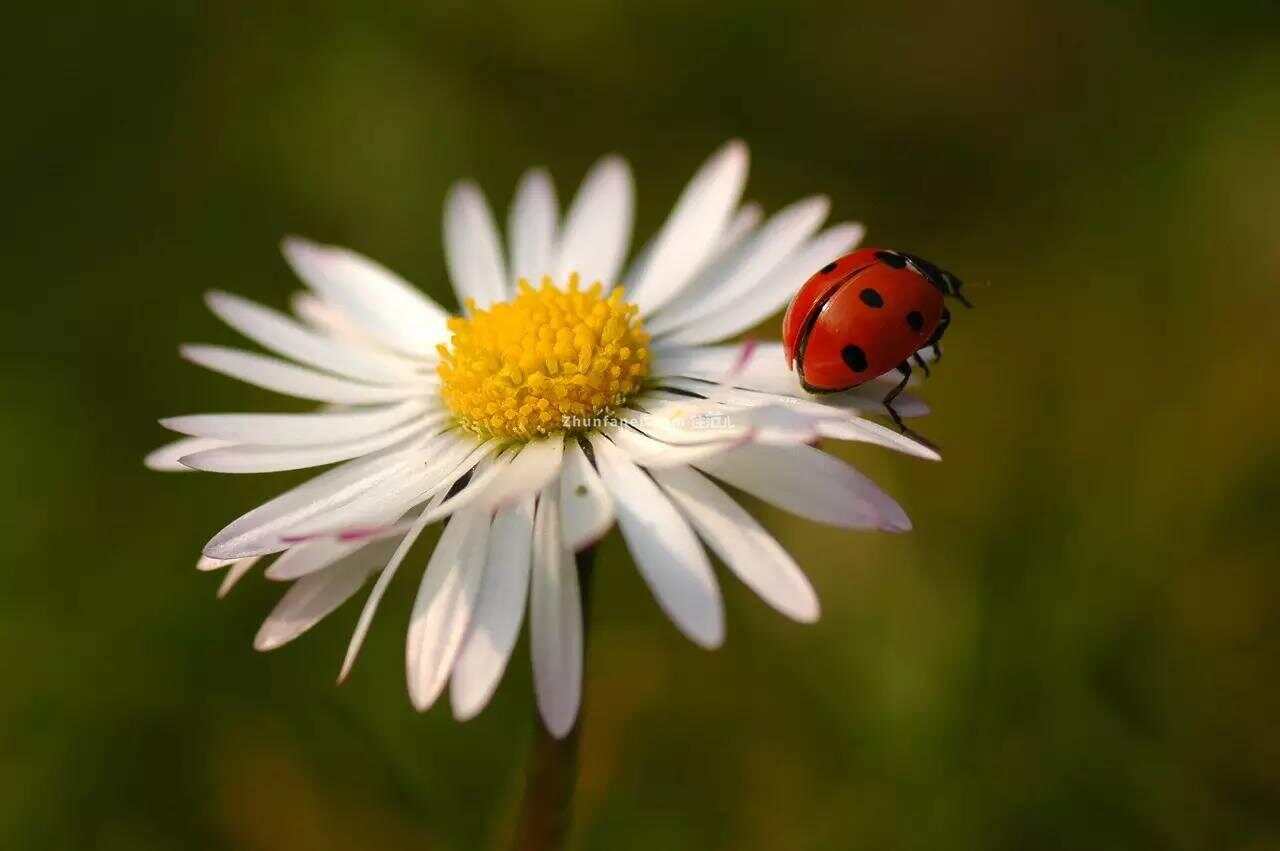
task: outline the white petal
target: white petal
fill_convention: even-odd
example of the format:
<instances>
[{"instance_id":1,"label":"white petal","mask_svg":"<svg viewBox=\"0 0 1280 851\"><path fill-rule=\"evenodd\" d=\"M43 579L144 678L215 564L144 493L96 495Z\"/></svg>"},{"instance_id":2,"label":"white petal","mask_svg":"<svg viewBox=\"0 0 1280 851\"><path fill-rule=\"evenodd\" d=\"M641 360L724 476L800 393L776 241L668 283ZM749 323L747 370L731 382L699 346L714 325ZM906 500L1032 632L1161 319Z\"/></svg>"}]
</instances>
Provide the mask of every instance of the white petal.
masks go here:
<instances>
[{"instance_id":1,"label":"white petal","mask_svg":"<svg viewBox=\"0 0 1280 851\"><path fill-rule=\"evenodd\" d=\"M542 276L551 273L557 232L558 204L553 181L544 169L531 169L523 175L517 187L508 220L510 275L511 285L508 290L514 294L514 283L523 278L536 285Z\"/></svg>"},{"instance_id":2,"label":"white petal","mask_svg":"<svg viewBox=\"0 0 1280 851\"><path fill-rule=\"evenodd\" d=\"M143 461L144 465L151 470L166 472L190 472L191 468L180 462L181 458L195 453L226 446L227 441L201 437L188 437L166 444L147 454Z\"/></svg>"},{"instance_id":3,"label":"white petal","mask_svg":"<svg viewBox=\"0 0 1280 851\"><path fill-rule=\"evenodd\" d=\"M560 480L560 514L562 539L566 548L572 552L577 552L595 543L605 535L614 522L613 501L598 474L576 440L569 440L566 446Z\"/></svg>"},{"instance_id":4,"label":"white petal","mask_svg":"<svg viewBox=\"0 0 1280 851\"><path fill-rule=\"evenodd\" d=\"M883 398L885 391L883 386L864 385L849 391L827 394L802 394L772 393L737 388L711 381L664 376L654 382L658 388L674 388L714 398L720 402L747 407L771 405L786 405L798 412L818 417L837 415L843 412L884 413ZM915 416L918 400L909 398L906 403Z\"/></svg>"},{"instance_id":5,"label":"white petal","mask_svg":"<svg viewBox=\"0 0 1280 851\"><path fill-rule=\"evenodd\" d=\"M262 651L275 649L299 636L337 608L354 594L377 566L362 559L350 559L342 562L329 569L303 577L292 585L261 626L254 642L255 648Z\"/></svg>"},{"instance_id":6,"label":"white petal","mask_svg":"<svg viewBox=\"0 0 1280 851\"><path fill-rule=\"evenodd\" d=\"M654 482L619 449L601 435L593 434L591 441L602 478L614 499L617 518L628 548L659 604L682 632L697 644L710 648L720 646L724 637L724 615L720 592L705 552L688 524Z\"/></svg>"},{"instance_id":7,"label":"white petal","mask_svg":"<svg viewBox=\"0 0 1280 851\"><path fill-rule=\"evenodd\" d=\"M434 356L436 343L448 338L447 313L418 289L381 265L353 251L311 242L297 237L289 237L282 242L282 253L300 279L369 334L394 349L416 355Z\"/></svg>"},{"instance_id":8,"label":"white petal","mask_svg":"<svg viewBox=\"0 0 1280 851\"><path fill-rule=\"evenodd\" d=\"M883 399L887 392L888 382L873 381L846 392L809 396L811 400L830 408L863 414L885 415ZM930 409L926 403L918 397L904 391L893 401L894 408L902 418L915 418L927 415Z\"/></svg>"},{"instance_id":9,"label":"white petal","mask_svg":"<svg viewBox=\"0 0 1280 851\"><path fill-rule=\"evenodd\" d=\"M748 444L694 463L696 467L767 502L811 520L845 528L875 528L884 531L902 532L911 529L910 521L900 507L871 481L842 460L809 446L779 446Z\"/></svg>"},{"instance_id":10,"label":"white petal","mask_svg":"<svg viewBox=\"0 0 1280 851\"><path fill-rule=\"evenodd\" d=\"M727 338L750 328L777 312L781 311L809 277L826 263L848 252L862 239L864 229L860 224L845 223L831 228L814 238L803 248L793 253L765 277L732 302L721 305L722 309L703 314L662 339L667 341L692 345L708 343Z\"/></svg>"},{"instance_id":11,"label":"white petal","mask_svg":"<svg viewBox=\"0 0 1280 851\"><path fill-rule=\"evenodd\" d=\"M727 380L722 376L711 378L692 379L681 376L665 375L654 379L653 383L660 389L673 389L687 393L695 393L704 398L714 397L717 401L744 406L776 404L781 400L785 403L794 404L797 409L820 412L824 409L823 402L830 397L824 396L805 398L783 394L761 392L737 387L737 377L731 372Z\"/></svg>"},{"instance_id":12,"label":"white petal","mask_svg":"<svg viewBox=\"0 0 1280 851\"><path fill-rule=\"evenodd\" d=\"M211 414L170 417L160 421L163 426L174 431L198 437L214 438L221 442L250 443L259 445L300 446L347 441L375 435L415 418L427 421L419 423L440 422L448 415L442 412L423 415L428 408L425 399L412 399L394 405L350 411L297 414ZM192 454L210 446L185 453Z\"/></svg>"},{"instance_id":13,"label":"white petal","mask_svg":"<svg viewBox=\"0 0 1280 851\"><path fill-rule=\"evenodd\" d=\"M357 658L382 598L403 561L421 533L428 524L420 518L411 527L397 545L390 560L380 574L362 610L348 647L338 678L339 684L348 677ZM443 499L442 493L436 499Z\"/></svg>"},{"instance_id":14,"label":"white petal","mask_svg":"<svg viewBox=\"0 0 1280 851\"><path fill-rule=\"evenodd\" d=\"M203 555L198 558L196 569L202 572L207 572L219 570L243 560L244 559L214 559Z\"/></svg>"},{"instance_id":15,"label":"white petal","mask_svg":"<svg viewBox=\"0 0 1280 851\"><path fill-rule=\"evenodd\" d=\"M655 234L648 239L636 253L625 271L623 280L625 290L629 292L631 288L629 282L641 279L645 276L648 265L652 257L657 237L661 234Z\"/></svg>"},{"instance_id":16,"label":"white petal","mask_svg":"<svg viewBox=\"0 0 1280 851\"><path fill-rule=\"evenodd\" d=\"M707 265L716 264L720 260L729 252L741 246L747 236L753 232L763 219L763 209L758 203L750 202L742 205L734 215L718 241L714 252Z\"/></svg>"},{"instance_id":17,"label":"white petal","mask_svg":"<svg viewBox=\"0 0 1280 851\"><path fill-rule=\"evenodd\" d=\"M453 185L446 198L444 212L444 246L448 271L460 304L465 307L467 299L474 299L477 306L482 309L495 302L505 300L508 290L500 241L492 213L480 189L472 182L466 181Z\"/></svg>"},{"instance_id":18,"label":"white petal","mask_svg":"<svg viewBox=\"0 0 1280 851\"><path fill-rule=\"evenodd\" d=\"M293 312L298 318L314 329L337 339L372 346L383 345L339 309L309 290L298 290L290 297L290 305Z\"/></svg>"},{"instance_id":19,"label":"white petal","mask_svg":"<svg viewBox=\"0 0 1280 851\"><path fill-rule=\"evenodd\" d=\"M294 397L336 404L369 404L402 400L425 395L432 383L420 379L414 382L395 385L371 385L328 375L272 357L219 346L189 344L179 348L183 357L194 363L249 384Z\"/></svg>"},{"instance_id":20,"label":"white petal","mask_svg":"<svg viewBox=\"0 0 1280 851\"><path fill-rule=\"evenodd\" d=\"M452 454L428 465L431 469L428 478L432 479L423 492L429 495L450 490L456 482L468 473L472 474L471 484L475 482L480 474L484 474L487 460L502 450L502 442L495 438L481 443L474 435L459 435L459 442L464 446L470 445L472 449L455 465ZM459 510L464 505L458 504L453 510ZM494 466L499 466L495 460Z\"/></svg>"},{"instance_id":21,"label":"white petal","mask_svg":"<svg viewBox=\"0 0 1280 851\"><path fill-rule=\"evenodd\" d=\"M717 388L702 400L679 396L662 399L662 389L652 391L637 402L653 415L645 422L644 429L660 440L679 445L696 445L721 436L766 443L813 443L821 436L820 423L833 422L838 429L849 417L845 413L790 399L779 399L773 403L738 405L721 398L736 392L731 388Z\"/></svg>"},{"instance_id":22,"label":"white petal","mask_svg":"<svg viewBox=\"0 0 1280 851\"><path fill-rule=\"evenodd\" d=\"M707 478L687 466L655 471L654 477L690 521L701 536L732 571L767 603L789 617L802 622L814 622L819 616L818 600L811 584L784 548L740 505Z\"/></svg>"},{"instance_id":23,"label":"white petal","mask_svg":"<svg viewBox=\"0 0 1280 851\"><path fill-rule=\"evenodd\" d=\"M725 451L741 444L743 439L726 440L680 445L664 442L629 427L624 426L614 429L607 429L603 432L634 463L643 467L652 468L690 464Z\"/></svg>"},{"instance_id":24,"label":"white petal","mask_svg":"<svg viewBox=\"0 0 1280 851\"><path fill-rule=\"evenodd\" d=\"M750 422L735 410L708 399L694 399L686 397L662 398L653 393L641 400L646 414L636 414L635 427L645 435L662 442L680 446L701 446L750 438Z\"/></svg>"},{"instance_id":25,"label":"white petal","mask_svg":"<svg viewBox=\"0 0 1280 851\"><path fill-rule=\"evenodd\" d=\"M679 387L706 395L722 392L711 384L723 383L771 396L768 400L758 394L755 404L791 404L793 399L839 411L884 414L883 398L887 391L886 382L874 381L841 393L809 394L802 389L794 372L787 368L780 343L752 342L749 357L743 358L744 344L692 347L677 345L657 348L654 353L652 382L660 386ZM918 417L928 413L928 408L921 400L909 394L901 394L894 405L903 417ZM747 404L748 398L729 394L732 401ZM689 381L682 378L693 378L702 381Z\"/></svg>"},{"instance_id":26,"label":"white petal","mask_svg":"<svg viewBox=\"0 0 1280 851\"><path fill-rule=\"evenodd\" d=\"M747 147L741 141L735 140L725 145L704 164L685 189L656 239L639 276L630 278L629 300L639 305L642 316L661 307L680 290L714 250L738 203L746 178L748 163Z\"/></svg>"},{"instance_id":27,"label":"white petal","mask_svg":"<svg viewBox=\"0 0 1280 851\"><path fill-rule=\"evenodd\" d=\"M234 560L220 584L216 594L219 599L224 598L233 588L252 568L260 559L256 557Z\"/></svg>"},{"instance_id":28,"label":"white petal","mask_svg":"<svg viewBox=\"0 0 1280 851\"><path fill-rule=\"evenodd\" d=\"M211 310L222 320L248 338L277 353L306 365L357 380L378 383L402 383L413 381L420 374L403 359L394 358L367 347L342 341L307 328L286 315L229 293L213 291L206 294L206 301Z\"/></svg>"},{"instance_id":29,"label":"white petal","mask_svg":"<svg viewBox=\"0 0 1280 851\"><path fill-rule=\"evenodd\" d=\"M349 501L289 529L284 539L288 543L316 538L356 539L361 540L395 538L415 524L414 520L392 525L389 520L403 515L413 507L437 495L442 499L463 476L473 473L472 482L482 478L491 479L496 473L496 467L485 462L500 445L495 439L478 445L473 436L451 432L443 435L425 451L419 450L417 463L397 475L395 479L382 486L369 489ZM471 490L468 486L451 497L448 510L436 511L442 503L434 500L420 519L429 524L463 507L471 500L455 499Z\"/></svg>"},{"instance_id":30,"label":"white petal","mask_svg":"<svg viewBox=\"0 0 1280 851\"><path fill-rule=\"evenodd\" d=\"M409 694L415 708L423 712L432 705L446 683L470 622L480 585L486 554L490 518L478 512L462 512L451 518L432 555L415 601L408 632L406 663Z\"/></svg>"},{"instance_id":31,"label":"white petal","mask_svg":"<svg viewBox=\"0 0 1280 851\"><path fill-rule=\"evenodd\" d=\"M750 428L752 441L769 444L815 443L820 436L819 425L825 421L809 413L798 411L790 405L777 404L757 406L739 409L730 409L732 422L740 422Z\"/></svg>"},{"instance_id":32,"label":"white petal","mask_svg":"<svg viewBox=\"0 0 1280 851\"><path fill-rule=\"evenodd\" d=\"M537 505L533 539L533 563L530 585L530 620L531 652L536 700L539 712L548 731L557 738L563 738L574 726L581 701L583 661L583 625L578 577L574 559L560 541L556 489L554 485L542 493Z\"/></svg>"},{"instance_id":33,"label":"white petal","mask_svg":"<svg viewBox=\"0 0 1280 851\"><path fill-rule=\"evenodd\" d=\"M518 637L528 593L534 517L534 498L527 496L497 513L490 530L489 547L480 590L472 622L453 670L450 689L451 702L455 719L464 720L472 718L485 707L496 690Z\"/></svg>"},{"instance_id":34,"label":"white petal","mask_svg":"<svg viewBox=\"0 0 1280 851\"><path fill-rule=\"evenodd\" d=\"M482 503L487 510L494 511L526 496L535 494L548 484L560 470L564 449L564 440L562 436L556 435L552 437L527 443L492 483L483 488Z\"/></svg>"},{"instance_id":35,"label":"white petal","mask_svg":"<svg viewBox=\"0 0 1280 851\"><path fill-rule=\"evenodd\" d=\"M717 239L715 247L693 274L688 285L677 294L676 298L680 298L689 290L695 288L715 270L729 269L742 254L763 218L763 210L758 203L751 202L743 205L733 217ZM636 258L629 273L631 279L639 279L643 274L656 237L645 246L645 254ZM669 313L673 310L669 302L657 312L664 314ZM659 317L652 317L646 320L646 330L651 322Z\"/></svg>"},{"instance_id":36,"label":"white petal","mask_svg":"<svg viewBox=\"0 0 1280 851\"><path fill-rule=\"evenodd\" d=\"M806 396L795 373L787 367L781 343L752 341L748 344L691 347L682 345L655 348L651 372L656 381L668 376L697 378L713 382L724 382L737 387L797 396Z\"/></svg>"},{"instance_id":37,"label":"white petal","mask_svg":"<svg viewBox=\"0 0 1280 851\"><path fill-rule=\"evenodd\" d=\"M527 495L535 493L547 484L559 472L564 440L559 436L526 444L516 455L506 451L490 464L482 464L465 487L426 514L429 523L469 507L489 514Z\"/></svg>"},{"instance_id":38,"label":"white petal","mask_svg":"<svg viewBox=\"0 0 1280 851\"><path fill-rule=\"evenodd\" d=\"M618 274L630 243L634 209L634 189L632 176L627 162L618 156L606 156L594 165L585 178L567 214L552 273L557 282L562 286L570 273L577 272L585 285L601 280L607 289L618 282Z\"/></svg>"},{"instance_id":39,"label":"white petal","mask_svg":"<svg viewBox=\"0 0 1280 851\"><path fill-rule=\"evenodd\" d=\"M834 439L864 442L878 445L920 458L937 461L942 458L936 450L917 441L895 430L861 418L845 420L823 420L818 422L817 427L819 435Z\"/></svg>"},{"instance_id":40,"label":"white petal","mask_svg":"<svg viewBox=\"0 0 1280 851\"><path fill-rule=\"evenodd\" d=\"M681 327L729 308L741 299L755 297L752 290L817 230L829 211L829 200L822 196L815 196L795 203L777 213L737 251L731 261L709 267L650 320L646 320L646 330L656 337L674 328Z\"/></svg>"},{"instance_id":41,"label":"white petal","mask_svg":"<svg viewBox=\"0 0 1280 851\"><path fill-rule=\"evenodd\" d=\"M763 218L763 210L758 203L750 202L742 205L718 237L714 248L697 271L701 272L732 258L745 241L746 237L754 231ZM642 247L633 260L628 272L627 280L637 280L644 276L655 243L659 234L655 234Z\"/></svg>"},{"instance_id":42,"label":"white petal","mask_svg":"<svg viewBox=\"0 0 1280 851\"><path fill-rule=\"evenodd\" d=\"M237 445L208 450L184 457L181 462L197 470L224 473L257 473L293 470L325 465L367 455L402 442L422 432L425 427L416 421L382 433L347 441L309 446L279 446Z\"/></svg>"},{"instance_id":43,"label":"white petal","mask_svg":"<svg viewBox=\"0 0 1280 851\"><path fill-rule=\"evenodd\" d=\"M506 451L491 459L487 456L478 459L466 484L424 515L428 522L435 522L464 509L473 507L491 514L491 508L483 498L492 485L503 477L512 464L513 460L512 452ZM467 470L460 469L454 481L460 480Z\"/></svg>"},{"instance_id":44,"label":"white petal","mask_svg":"<svg viewBox=\"0 0 1280 851\"><path fill-rule=\"evenodd\" d=\"M212 558L228 559L267 554L287 548L287 543L280 542L280 536L306 522L349 503L358 496L404 474L421 461L422 453L430 444L425 440L421 446L385 451L367 457L353 460L313 478L245 514L220 531L204 548L204 554Z\"/></svg>"},{"instance_id":45,"label":"white petal","mask_svg":"<svg viewBox=\"0 0 1280 851\"><path fill-rule=\"evenodd\" d=\"M362 547L364 542L343 542L328 540L318 540L300 544L289 549L280 555L267 569L264 574L269 579L279 581L291 581L326 568Z\"/></svg>"}]
</instances>

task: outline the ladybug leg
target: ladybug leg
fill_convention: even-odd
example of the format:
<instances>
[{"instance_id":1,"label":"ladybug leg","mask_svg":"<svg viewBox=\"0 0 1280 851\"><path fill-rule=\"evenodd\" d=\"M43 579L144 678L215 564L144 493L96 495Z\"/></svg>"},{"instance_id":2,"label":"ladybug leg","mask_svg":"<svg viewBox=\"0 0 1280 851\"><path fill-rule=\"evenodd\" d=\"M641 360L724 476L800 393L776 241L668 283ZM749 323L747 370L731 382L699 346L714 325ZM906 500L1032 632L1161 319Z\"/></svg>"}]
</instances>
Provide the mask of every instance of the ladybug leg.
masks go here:
<instances>
[{"instance_id":1,"label":"ladybug leg","mask_svg":"<svg viewBox=\"0 0 1280 851\"><path fill-rule=\"evenodd\" d=\"M901 417L893 406L893 403L907 385L912 373L912 367L908 361L903 361L897 368L902 375L901 381L884 396L883 403L886 409L900 433L912 438L928 447L936 450L938 447L926 438L906 426Z\"/></svg>"},{"instance_id":2,"label":"ladybug leg","mask_svg":"<svg viewBox=\"0 0 1280 851\"><path fill-rule=\"evenodd\" d=\"M933 334L923 348L932 348L933 350L935 363L941 360L942 352L940 346L940 342L951 321L951 316L950 311L944 308L940 317L939 323Z\"/></svg>"},{"instance_id":3,"label":"ladybug leg","mask_svg":"<svg viewBox=\"0 0 1280 851\"><path fill-rule=\"evenodd\" d=\"M926 378L931 377L931 372L927 362L922 358L918 351L911 356L917 367L923 370Z\"/></svg>"},{"instance_id":4,"label":"ladybug leg","mask_svg":"<svg viewBox=\"0 0 1280 851\"><path fill-rule=\"evenodd\" d=\"M906 386L912 373L912 368L908 362L904 361L897 368L902 375L902 379L895 387L890 390L883 400L886 409L900 432L906 433L907 429L902 419L895 409L892 404Z\"/></svg>"}]
</instances>

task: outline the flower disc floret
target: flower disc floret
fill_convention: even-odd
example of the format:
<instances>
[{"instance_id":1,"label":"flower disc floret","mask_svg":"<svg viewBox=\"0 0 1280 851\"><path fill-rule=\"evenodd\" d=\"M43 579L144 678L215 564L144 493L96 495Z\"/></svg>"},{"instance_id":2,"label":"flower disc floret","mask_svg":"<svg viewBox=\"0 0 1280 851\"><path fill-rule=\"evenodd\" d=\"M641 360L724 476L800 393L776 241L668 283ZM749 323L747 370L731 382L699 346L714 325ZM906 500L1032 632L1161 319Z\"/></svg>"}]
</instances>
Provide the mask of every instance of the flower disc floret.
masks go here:
<instances>
[{"instance_id":1,"label":"flower disc floret","mask_svg":"<svg viewBox=\"0 0 1280 851\"><path fill-rule=\"evenodd\" d=\"M450 319L451 344L439 346L441 395L459 423L482 436L525 441L561 431L579 431L592 421L603 420L640 390L650 367L649 339L635 305L625 302L621 287L606 293L599 281L582 290L576 273L562 290L546 277L536 289L522 278L514 299L479 310L469 299L467 316Z\"/></svg>"}]
</instances>

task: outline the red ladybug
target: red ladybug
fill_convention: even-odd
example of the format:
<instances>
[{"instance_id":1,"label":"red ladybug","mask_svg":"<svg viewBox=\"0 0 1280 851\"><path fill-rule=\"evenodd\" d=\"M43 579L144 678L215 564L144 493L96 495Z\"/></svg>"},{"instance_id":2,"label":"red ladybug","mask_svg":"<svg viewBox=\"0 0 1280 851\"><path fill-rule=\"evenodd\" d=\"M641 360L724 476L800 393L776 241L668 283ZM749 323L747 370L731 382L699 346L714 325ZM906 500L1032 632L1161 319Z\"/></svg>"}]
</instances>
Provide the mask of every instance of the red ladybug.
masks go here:
<instances>
[{"instance_id":1,"label":"red ladybug","mask_svg":"<svg viewBox=\"0 0 1280 851\"><path fill-rule=\"evenodd\" d=\"M804 284L792 301L783 320L783 343L789 369L793 365L805 390L816 393L836 392L854 388L897 368L903 379L884 397L885 407L901 431L907 430L892 404L910 378L912 358L928 375L928 368L917 352L932 347L936 359L941 358L940 341L951 319L943 299L950 295L969 308L960 279L929 262L905 252L871 248L853 252L823 267Z\"/></svg>"}]
</instances>

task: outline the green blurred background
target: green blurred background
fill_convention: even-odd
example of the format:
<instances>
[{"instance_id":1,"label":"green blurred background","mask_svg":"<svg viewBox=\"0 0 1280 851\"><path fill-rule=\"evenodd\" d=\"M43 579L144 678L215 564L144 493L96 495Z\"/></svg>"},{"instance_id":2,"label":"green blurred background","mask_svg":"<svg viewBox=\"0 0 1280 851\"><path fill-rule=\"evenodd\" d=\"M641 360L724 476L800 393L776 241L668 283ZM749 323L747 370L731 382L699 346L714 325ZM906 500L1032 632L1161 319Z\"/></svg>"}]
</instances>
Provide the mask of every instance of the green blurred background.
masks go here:
<instances>
[{"instance_id":1,"label":"green blurred background","mask_svg":"<svg viewBox=\"0 0 1280 851\"><path fill-rule=\"evenodd\" d=\"M370 253L451 305L441 259L440 204L452 179L476 176L500 211L527 164L549 165L565 199L598 154L616 150L631 158L639 183L638 239L653 231L695 166L728 136L752 144L751 197L774 209L806 193L829 192L836 216L866 221L871 242L915 250L962 274L978 307L952 326L947 360L922 390L935 412L920 428L946 450L940 465L855 446L837 448L902 500L917 529L900 537L831 531L752 505L807 568L823 599L824 619L812 628L789 623L725 576L730 640L715 654L690 646L660 614L614 535L601 553L586 700L585 755L572 843L576 849L781 849L1280 849L1280 406L1270 372L1280 299L1280 10L1272 3L789 3L465 4L76 4L6 11L4 172L3 429L8 484L0 498L0 849L472 849L500 844L511 828L532 721L526 640L491 708L462 726L441 706L420 717L405 697L402 642L415 581L396 582L350 683L333 685L358 602L280 652L255 654L250 639L282 589L254 575L221 604L212 599L218 579L191 569L199 546L230 518L303 476L167 476L143 470L140 457L167 438L155 418L184 412L290 408L288 403L179 362L179 341L233 342L201 304L202 291L219 286L281 306L296 286L277 254L278 237L293 231Z\"/></svg>"}]
</instances>

